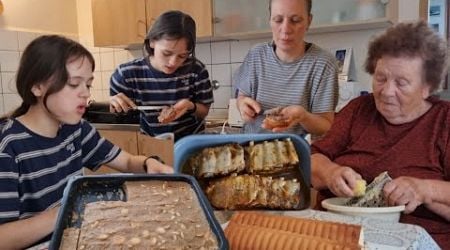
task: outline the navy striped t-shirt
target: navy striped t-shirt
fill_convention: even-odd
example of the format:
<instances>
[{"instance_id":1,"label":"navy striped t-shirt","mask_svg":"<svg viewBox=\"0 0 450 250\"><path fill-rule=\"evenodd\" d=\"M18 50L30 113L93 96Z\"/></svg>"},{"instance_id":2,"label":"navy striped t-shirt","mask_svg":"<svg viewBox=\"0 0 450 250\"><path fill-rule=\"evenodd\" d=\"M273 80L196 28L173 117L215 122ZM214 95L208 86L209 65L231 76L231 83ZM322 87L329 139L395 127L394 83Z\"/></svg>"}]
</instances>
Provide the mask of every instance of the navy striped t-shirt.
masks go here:
<instances>
[{"instance_id":1,"label":"navy striped t-shirt","mask_svg":"<svg viewBox=\"0 0 450 250\"><path fill-rule=\"evenodd\" d=\"M60 204L64 189L69 179L73 176L82 175L82 166L95 170L99 166L112 160L119 154L120 149L101 137L94 127L87 122L83 120L77 125L62 125L55 138L50 138L39 135L31 131L15 119L8 119L0 124L0 224L30 217L47 209L55 207Z\"/></svg>"},{"instance_id":2,"label":"navy striped t-shirt","mask_svg":"<svg viewBox=\"0 0 450 250\"><path fill-rule=\"evenodd\" d=\"M193 102L209 105L213 102L213 92L208 72L204 66L200 61L196 60L192 63L182 67L172 74L166 74L153 68L146 58L140 58L120 65L113 74L110 81L110 95L112 96L122 92L133 101L136 105L167 106L173 105L182 99L188 99ZM152 136L168 132L174 133L176 139L203 130L202 124L203 121L192 113L187 113L176 120L168 124L162 124L158 122L159 111L142 111L140 118L141 131Z\"/></svg>"}]
</instances>

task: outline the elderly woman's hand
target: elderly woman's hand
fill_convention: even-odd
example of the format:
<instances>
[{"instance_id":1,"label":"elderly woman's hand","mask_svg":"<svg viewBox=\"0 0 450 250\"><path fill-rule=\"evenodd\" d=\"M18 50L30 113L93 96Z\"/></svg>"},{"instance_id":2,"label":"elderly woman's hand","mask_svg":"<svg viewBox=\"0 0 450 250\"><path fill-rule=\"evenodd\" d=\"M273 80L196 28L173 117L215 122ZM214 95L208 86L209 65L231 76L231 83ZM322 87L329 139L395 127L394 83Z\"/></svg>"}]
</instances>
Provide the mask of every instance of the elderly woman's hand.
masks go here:
<instances>
[{"instance_id":1,"label":"elderly woman's hand","mask_svg":"<svg viewBox=\"0 0 450 250\"><path fill-rule=\"evenodd\" d=\"M424 204L430 203L430 199L432 190L430 190L430 186L425 183L427 181L416 178L403 176L405 177L396 178L385 185L383 190L389 206L405 205L405 213L410 213L414 211L419 205Z\"/></svg>"},{"instance_id":2,"label":"elderly woman's hand","mask_svg":"<svg viewBox=\"0 0 450 250\"><path fill-rule=\"evenodd\" d=\"M356 172L351 168L346 166L335 166L329 173L326 182L329 190L334 194L339 197L351 197L355 195L353 190L356 185L357 180L362 179L361 175Z\"/></svg>"}]
</instances>

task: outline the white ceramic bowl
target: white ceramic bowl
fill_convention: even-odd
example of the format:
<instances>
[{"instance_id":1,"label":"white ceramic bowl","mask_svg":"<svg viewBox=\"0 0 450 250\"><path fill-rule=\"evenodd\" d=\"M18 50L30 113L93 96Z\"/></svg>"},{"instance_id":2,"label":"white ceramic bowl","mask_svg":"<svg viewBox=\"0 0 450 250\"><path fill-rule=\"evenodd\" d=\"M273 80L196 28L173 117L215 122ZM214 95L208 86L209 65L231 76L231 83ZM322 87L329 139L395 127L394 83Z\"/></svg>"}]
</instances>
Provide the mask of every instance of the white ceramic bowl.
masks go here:
<instances>
[{"instance_id":1,"label":"white ceramic bowl","mask_svg":"<svg viewBox=\"0 0 450 250\"><path fill-rule=\"evenodd\" d=\"M329 211L332 212L349 215L367 217L380 219L394 222L398 222L400 217L401 212L405 210L405 205L389 207L356 207L348 206L344 205L349 198L336 197L334 198L330 198L322 201L322 206Z\"/></svg>"}]
</instances>

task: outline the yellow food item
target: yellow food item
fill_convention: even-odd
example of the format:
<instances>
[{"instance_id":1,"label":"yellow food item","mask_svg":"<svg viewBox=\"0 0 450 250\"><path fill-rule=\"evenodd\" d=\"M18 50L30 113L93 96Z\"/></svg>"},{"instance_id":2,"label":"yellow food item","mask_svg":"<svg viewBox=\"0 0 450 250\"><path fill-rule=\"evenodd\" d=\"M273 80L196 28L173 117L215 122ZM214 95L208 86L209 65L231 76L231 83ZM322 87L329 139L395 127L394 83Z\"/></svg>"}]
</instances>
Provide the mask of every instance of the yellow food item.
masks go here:
<instances>
[{"instance_id":1,"label":"yellow food item","mask_svg":"<svg viewBox=\"0 0 450 250\"><path fill-rule=\"evenodd\" d=\"M358 180L357 179L355 187L353 188L353 192L354 196L358 197L363 196L365 195L366 189L366 181L362 179Z\"/></svg>"}]
</instances>

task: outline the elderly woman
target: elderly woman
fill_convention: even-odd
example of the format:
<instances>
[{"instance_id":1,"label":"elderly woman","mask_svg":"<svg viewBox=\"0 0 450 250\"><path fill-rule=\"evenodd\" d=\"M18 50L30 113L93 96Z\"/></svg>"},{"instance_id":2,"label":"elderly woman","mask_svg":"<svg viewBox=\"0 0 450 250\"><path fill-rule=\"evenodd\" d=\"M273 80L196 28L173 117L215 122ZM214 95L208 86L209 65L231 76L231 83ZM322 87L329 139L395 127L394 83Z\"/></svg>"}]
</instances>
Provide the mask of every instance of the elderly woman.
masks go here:
<instances>
[{"instance_id":1,"label":"elderly woman","mask_svg":"<svg viewBox=\"0 0 450 250\"><path fill-rule=\"evenodd\" d=\"M438 90L447 70L447 47L444 41L423 22L408 24L402 23L390 28L383 34L370 43L365 70L373 76L373 94L354 99L336 116L334 124L326 136L312 144L312 183L314 188L319 190L318 201L331 196L349 197L353 195L353 188L357 180L362 178L370 182L383 171L387 171L394 180L384 185L383 192L385 197L390 205L405 205L406 209L401 218L401 222L420 225L427 230L443 249L450 249L450 123L450 103L439 99L431 94Z\"/></svg>"}]
</instances>

